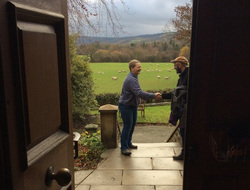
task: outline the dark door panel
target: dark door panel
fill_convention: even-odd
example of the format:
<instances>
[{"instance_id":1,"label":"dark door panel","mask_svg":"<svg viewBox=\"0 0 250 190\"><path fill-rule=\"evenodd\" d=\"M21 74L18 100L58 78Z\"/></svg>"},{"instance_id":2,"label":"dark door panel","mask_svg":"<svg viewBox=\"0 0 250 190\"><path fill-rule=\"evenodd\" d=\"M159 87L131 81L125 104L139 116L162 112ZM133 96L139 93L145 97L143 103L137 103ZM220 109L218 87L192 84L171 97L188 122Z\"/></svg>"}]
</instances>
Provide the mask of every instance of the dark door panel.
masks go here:
<instances>
[{"instance_id":1,"label":"dark door panel","mask_svg":"<svg viewBox=\"0 0 250 190\"><path fill-rule=\"evenodd\" d=\"M28 146L32 146L47 137L53 132L59 129L61 125L60 106L60 96L59 81L58 68L56 34L51 34L34 32L30 32L22 31L22 35L22 39L19 41L22 41L23 53L24 57L22 61L23 65L22 66L24 70L21 73L23 81L22 85L25 89L22 90L26 96L24 98L27 102L24 102L27 112L25 113L27 120L26 126L26 131L29 131L29 136L27 133L26 135Z\"/></svg>"},{"instance_id":2,"label":"dark door panel","mask_svg":"<svg viewBox=\"0 0 250 190\"><path fill-rule=\"evenodd\" d=\"M187 137L186 150L184 169L184 189L221 189L225 190L232 189L247 189L250 185L249 175L250 163L250 99L250 80L249 75L250 65L248 64L250 56L248 50L250 47L249 31L250 27L250 14L247 7L250 6L249 1L241 1L240 3L236 1L204 1L194 0L190 69L188 103L188 111L186 137Z\"/></svg>"},{"instance_id":3,"label":"dark door panel","mask_svg":"<svg viewBox=\"0 0 250 190\"><path fill-rule=\"evenodd\" d=\"M7 39L1 39L9 49L5 49L5 60L7 64L1 64L3 75L1 88L9 96L1 97L1 101L6 111L5 117L2 115L0 119L6 121L3 129L7 131L6 139L9 143L9 152L0 149L1 157L5 154L10 160L11 164L8 165L10 172L6 172L11 183L10 187L5 187L15 190L30 190L53 189L58 190L65 186L69 189L74 189L73 160L73 146L70 95L70 79L68 55L67 18L67 1L63 0L54 0L50 1L39 1L39 8L35 8L31 5L37 5L36 1L22 1L22 3L10 2L6 2L5 9L0 6L1 12L7 8L7 13L0 19L8 21L9 25L8 28L1 22L1 26L5 26L3 34ZM63 175L67 177L67 181L60 184L51 178L51 174L56 175L58 171L63 168ZM1 167L3 162L8 163L1 159ZM9 54L10 60L6 59Z\"/></svg>"}]
</instances>

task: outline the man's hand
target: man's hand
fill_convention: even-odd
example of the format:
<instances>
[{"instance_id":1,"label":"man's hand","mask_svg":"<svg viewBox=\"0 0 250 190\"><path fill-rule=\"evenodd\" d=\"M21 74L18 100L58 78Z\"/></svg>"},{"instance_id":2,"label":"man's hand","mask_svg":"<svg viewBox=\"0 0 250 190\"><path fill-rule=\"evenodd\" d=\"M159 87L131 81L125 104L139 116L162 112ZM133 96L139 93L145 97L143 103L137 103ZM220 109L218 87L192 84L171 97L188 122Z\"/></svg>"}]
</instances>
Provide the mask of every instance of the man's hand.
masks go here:
<instances>
[{"instance_id":1,"label":"man's hand","mask_svg":"<svg viewBox=\"0 0 250 190\"><path fill-rule=\"evenodd\" d=\"M161 93L155 93L155 99L160 100L158 99L162 99L162 97Z\"/></svg>"}]
</instances>

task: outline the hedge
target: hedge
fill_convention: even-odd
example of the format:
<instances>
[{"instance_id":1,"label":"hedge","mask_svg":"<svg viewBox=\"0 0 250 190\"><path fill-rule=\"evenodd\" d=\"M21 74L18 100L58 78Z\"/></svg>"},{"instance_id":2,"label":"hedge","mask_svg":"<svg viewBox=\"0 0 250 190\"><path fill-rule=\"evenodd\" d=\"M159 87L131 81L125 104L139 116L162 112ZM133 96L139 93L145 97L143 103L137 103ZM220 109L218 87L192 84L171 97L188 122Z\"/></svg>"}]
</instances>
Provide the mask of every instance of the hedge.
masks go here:
<instances>
[{"instance_id":1,"label":"hedge","mask_svg":"<svg viewBox=\"0 0 250 190\"><path fill-rule=\"evenodd\" d=\"M105 105L107 104L118 105L119 97L120 97L120 93L104 93L96 95L96 101L97 101L99 106ZM165 101L161 99L161 100L150 99L145 102L147 103L151 103L161 102ZM170 92L173 90L171 89L165 89L163 90L158 90L157 92L163 93ZM156 91L148 91L146 92L156 93Z\"/></svg>"}]
</instances>

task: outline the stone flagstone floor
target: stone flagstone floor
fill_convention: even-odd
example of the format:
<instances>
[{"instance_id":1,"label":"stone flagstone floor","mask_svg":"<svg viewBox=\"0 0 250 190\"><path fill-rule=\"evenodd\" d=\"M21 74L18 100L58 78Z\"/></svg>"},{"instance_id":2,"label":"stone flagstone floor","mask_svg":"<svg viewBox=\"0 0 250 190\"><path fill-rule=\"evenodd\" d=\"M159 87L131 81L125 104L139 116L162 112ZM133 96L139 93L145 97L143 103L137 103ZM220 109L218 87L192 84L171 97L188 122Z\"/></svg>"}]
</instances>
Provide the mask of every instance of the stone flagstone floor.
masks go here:
<instances>
[{"instance_id":1,"label":"stone flagstone floor","mask_svg":"<svg viewBox=\"0 0 250 190\"><path fill-rule=\"evenodd\" d=\"M102 156L104 157L103 161L98 166L96 170L84 170L75 172L75 184L76 190L181 190L183 181L183 161L177 161L173 160L172 156L180 153L181 147L179 143L135 143L139 148L135 150L131 150L131 156L125 156L120 153L120 148L112 149L107 150Z\"/></svg>"}]
</instances>

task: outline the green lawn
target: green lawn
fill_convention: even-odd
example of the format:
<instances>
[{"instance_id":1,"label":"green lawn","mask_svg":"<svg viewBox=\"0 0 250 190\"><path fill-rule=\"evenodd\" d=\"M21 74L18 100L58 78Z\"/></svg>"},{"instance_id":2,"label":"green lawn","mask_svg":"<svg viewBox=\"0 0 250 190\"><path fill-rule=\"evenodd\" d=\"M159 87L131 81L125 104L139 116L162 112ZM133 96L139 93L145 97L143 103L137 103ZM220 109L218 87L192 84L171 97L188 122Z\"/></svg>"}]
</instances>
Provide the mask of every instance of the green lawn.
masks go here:
<instances>
[{"instance_id":1,"label":"green lawn","mask_svg":"<svg viewBox=\"0 0 250 190\"><path fill-rule=\"evenodd\" d=\"M129 71L128 63L90 63L90 67L93 72L94 88L95 94L106 93L120 93L122 86L123 82ZM142 70L139 76L139 80L141 87L143 91L156 90L171 89L175 87L178 79L178 76L173 68L173 63L141 63ZM112 80L112 77L117 77L117 80ZM165 77L170 77L169 79L165 79Z\"/></svg>"},{"instance_id":2,"label":"green lawn","mask_svg":"<svg viewBox=\"0 0 250 190\"><path fill-rule=\"evenodd\" d=\"M170 111L170 105L163 105L165 106L160 106L146 107L145 110L145 117L142 117L140 112L138 111L137 123L145 123L162 124L167 124L169 119ZM122 121L120 117L118 120L118 121Z\"/></svg>"},{"instance_id":3,"label":"green lawn","mask_svg":"<svg viewBox=\"0 0 250 190\"><path fill-rule=\"evenodd\" d=\"M158 124L167 124L169 119L170 111L170 105L164 105L162 106L154 106L150 107L146 106L145 109L145 117L142 117L140 112L138 110L138 114L137 123L141 123L143 124L147 123ZM100 114L98 110L93 110L95 111L91 111L91 114ZM117 118L118 122L122 122L122 120L120 116L119 118L119 113L117 113Z\"/></svg>"}]
</instances>

